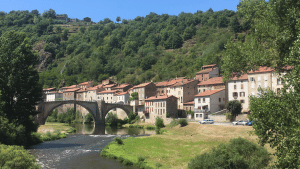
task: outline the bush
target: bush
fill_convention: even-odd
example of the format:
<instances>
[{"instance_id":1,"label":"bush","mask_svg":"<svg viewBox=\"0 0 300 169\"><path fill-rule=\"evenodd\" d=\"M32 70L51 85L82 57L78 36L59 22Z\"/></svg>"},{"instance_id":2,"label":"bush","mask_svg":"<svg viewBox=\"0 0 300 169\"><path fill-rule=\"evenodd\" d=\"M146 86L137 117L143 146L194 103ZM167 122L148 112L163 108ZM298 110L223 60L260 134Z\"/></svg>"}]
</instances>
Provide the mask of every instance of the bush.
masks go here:
<instances>
[{"instance_id":1,"label":"bush","mask_svg":"<svg viewBox=\"0 0 300 169\"><path fill-rule=\"evenodd\" d=\"M188 126L188 123L186 119L181 119L180 118L179 123L181 126L182 127L186 126L187 124Z\"/></svg>"},{"instance_id":2,"label":"bush","mask_svg":"<svg viewBox=\"0 0 300 169\"><path fill-rule=\"evenodd\" d=\"M221 168L246 168L244 169L251 168L255 169L258 168L265 168L268 164L271 158L270 158L269 154L265 148L258 145L245 139L241 138L235 138L237 139L232 139L228 145L221 144L217 148L213 148L211 152L202 154L197 156L188 164L188 168L193 169Z\"/></svg>"},{"instance_id":3,"label":"bush","mask_svg":"<svg viewBox=\"0 0 300 169\"><path fill-rule=\"evenodd\" d=\"M155 126L151 126L147 125L146 128L148 130L155 130Z\"/></svg>"},{"instance_id":4,"label":"bush","mask_svg":"<svg viewBox=\"0 0 300 169\"><path fill-rule=\"evenodd\" d=\"M121 145L125 144L123 143L123 139L118 137L117 136L114 140L120 145Z\"/></svg>"},{"instance_id":5,"label":"bush","mask_svg":"<svg viewBox=\"0 0 300 169\"><path fill-rule=\"evenodd\" d=\"M155 124L157 126L155 127L159 129L165 127L163 119L157 116Z\"/></svg>"},{"instance_id":6,"label":"bush","mask_svg":"<svg viewBox=\"0 0 300 169\"><path fill-rule=\"evenodd\" d=\"M233 117L235 117L239 114L241 114L242 106L240 102L241 101L235 100L231 100L233 101L229 101L225 106L231 113Z\"/></svg>"},{"instance_id":7,"label":"bush","mask_svg":"<svg viewBox=\"0 0 300 169\"><path fill-rule=\"evenodd\" d=\"M124 159L123 164L127 166L133 165L133 162L128 159Z\"/></svg>"},{"instance_id":8,"label":"bush","mask_svg":"<svg viewBox=\"0 0 300 169\"><path fill-rule=\"evenodd\" d=\"M35 169L40 168L40 166L36 164L36 160L33 156L29 154L29 152L22 147L18 146L11 146L0 144L0 164L1 168L21 168Z\"/></svg>"},{"instance_id":9,"label":"bush","mask_svg":"<svg viewBox=\"0 0 300 169\"><path fill-rule=\"evenodd\" d=\"M177 120L173 119L169 125L169 127L172 127L170 128L177 126L179 124L179 120Z\"/></svg>"}]
</instances>

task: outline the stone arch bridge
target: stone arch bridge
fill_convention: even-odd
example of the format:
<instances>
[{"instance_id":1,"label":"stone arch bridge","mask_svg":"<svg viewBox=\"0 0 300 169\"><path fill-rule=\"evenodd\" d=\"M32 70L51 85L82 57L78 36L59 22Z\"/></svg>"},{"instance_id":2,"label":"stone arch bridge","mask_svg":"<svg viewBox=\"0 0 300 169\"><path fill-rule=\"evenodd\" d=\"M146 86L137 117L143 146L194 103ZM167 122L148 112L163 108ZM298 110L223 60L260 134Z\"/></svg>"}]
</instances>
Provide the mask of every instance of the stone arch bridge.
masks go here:
<instances>
[{"instance_id":1,"label":"stone arch bridge","mask_svg":"<svg viewBox=\"0 0 300 169\"><path fill-rule=\"evenodd\" d=\"M97 101L93 102L87 101L67 100L64 100L62 101L54 101L42 102L37 105L37 109L40 113L37 114L34 118L36 123L41 124L39 125L44 125L48 116L49 116L54 109L65 104L74 104L74 106L79 105L83 107L89 111L93 117L96 126L97 125L105 125L105 117L110 110L115 108L119 108L125 111L128 116L131 110L132 111L133 111L133 107L129 105L122 104L106 103L103 101Z\"/></svg>"}]
</instances>

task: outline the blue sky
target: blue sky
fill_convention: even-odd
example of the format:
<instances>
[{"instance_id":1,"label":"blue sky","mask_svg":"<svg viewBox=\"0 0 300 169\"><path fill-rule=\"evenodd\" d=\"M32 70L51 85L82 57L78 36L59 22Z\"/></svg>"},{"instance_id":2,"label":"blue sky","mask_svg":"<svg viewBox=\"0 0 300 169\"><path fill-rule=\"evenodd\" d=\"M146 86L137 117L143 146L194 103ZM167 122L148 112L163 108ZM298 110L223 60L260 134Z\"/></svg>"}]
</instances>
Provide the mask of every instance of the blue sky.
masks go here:
<instances>
[{"instance_id":1,"label":"blue sky","mask_svg":"<svg viewBox=\"0 0 300 169\"><path fill-rule=\"evenodd\" d=\"M36 9L41 13L46 10L53 9L55 10L57 14L67 14L71 18L75 18L82 19L85 17L90 17L92 21L97 22L105 18L109 18L115 22L117 16L119 16L123 19L133 19L138 16L145 16L152 12L159 14L177 15L182 12L189 13L194 13L198 10L207 11L211 7L215 11L227 9L236 11L236 7L240 0L146 0L92 0L71 0L73 1L65 0L1 0L0 11L8 12L12 10L28 10L30 11Z\"/></svg>"}]
</instances>

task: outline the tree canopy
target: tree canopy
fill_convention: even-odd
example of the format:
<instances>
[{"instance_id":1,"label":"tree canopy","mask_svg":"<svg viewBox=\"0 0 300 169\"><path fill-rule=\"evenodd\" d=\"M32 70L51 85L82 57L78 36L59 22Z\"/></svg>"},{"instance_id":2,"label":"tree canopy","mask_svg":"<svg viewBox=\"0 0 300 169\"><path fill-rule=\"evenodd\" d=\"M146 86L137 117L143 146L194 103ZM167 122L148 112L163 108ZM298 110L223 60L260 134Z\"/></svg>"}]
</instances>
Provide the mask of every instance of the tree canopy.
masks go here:
<instances>
[{"instance_id":1,"label":"tree canopy","mask_svg":"<svg viewBox=\"0 0 300 169\"><path fill-rule=\"evenodd\" d=\"M226 46L226 53L224 57L222 68L224 72L224 77L228 79L232 74L232 72L247 72L248 70L255 69L259 66L270 66L276 69L276 73L281 74L284 84L284 88L279 92L261 89L259 97L251 96L250 103L250 120L253 120L253 126L255 130L255 134L259 137L259 141L261 145L270 144L271 147L276 148L277 161L276 168L299 168L300 165L299 150L300 135L299 130L300 126L299 115L300 110L299 107L300 99L299 95L300 91L300 71L299 50L300 44L299 39L300 29L300 12L300 2L293 0L284 1L280 0L271 0L267 2L260 0L256 1L246 0L239 3L237 15L241 16L244 22L250 24L251 28L245 38L234 42L229 42Z\"/></svg>"}]
</instances>

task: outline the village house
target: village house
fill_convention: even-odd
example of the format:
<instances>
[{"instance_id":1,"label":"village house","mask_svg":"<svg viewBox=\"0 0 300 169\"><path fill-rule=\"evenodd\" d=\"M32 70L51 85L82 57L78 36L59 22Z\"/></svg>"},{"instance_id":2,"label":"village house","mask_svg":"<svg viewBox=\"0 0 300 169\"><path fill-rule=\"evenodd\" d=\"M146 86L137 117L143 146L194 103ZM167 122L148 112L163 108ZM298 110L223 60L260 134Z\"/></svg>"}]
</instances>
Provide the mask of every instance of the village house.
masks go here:
<instances>
[{"instance_id":1,"label":"village house","mask_svg":"<svg viewBox=\"0 0 300 169\"><path fill-rule=\"evenodd\" d=\"M115 94L120 91L114 90L107 90L109 91L103 90L105 91L97 92L97 100L101 100L106 102L104 103L116 103L117 100L116 99Z\"/></svg>"},{"instance_id":2,"label":"village house","mask_svg":"<svg viewBox=\"0 0 300 169\"><path fill-rule=\"evenodd\" d=\"M59 91L51 91L53 92L48 92L46 95L46 101L56 101L64 99L63 98L63 93Z\"/></svg>"},{"instance_id":3,"label":"village house","mask_svg":"<svg viewBox=\"0 0 300 169\"><path fill-rule=\"evenodd\" d=\"M157 92L156 91L156 95L167 94L167 87L174 85L176 82L183 81L181 80L186 78L185 77L181 77L177 78L177 76L175 79L164 81L155 83Z\"/></svg>"},{"instance_id":4,"label":"village house","mask_svg":"<svg viewBox=\"0 0 300 169\"><path fill-rule=\"evenodd\" d=\"M72 86L68 86L60 88L59 91L62 92L69 89L77 88L77 85L70 85Z\"/></svg>"},{"instance_id":5,"label":"village house","mask_svg":"<svg viewBox=\"0 0 300 169\"><path fill-rule=\"evenodd\" d=\"M184 111L184 107L183 104L194 100L194 97L197 92L197 84L200 82L197 80L185 79L181 79L181 81L178 81L172 85L167 87L166 94L168 95L172 95L178 98L178 102L177 105L179 110Z\"/></svg>"},{"instance_id":6,"label":"village house","mask_svg":"<svg viewBox=\"0 0 300 169\"><path fill-rule=\"evenodd\" d=\"M156 85L152 82L146 82L148 83L143 83L133 87L128 90L128 91L130 95L134 92L138 92L139 104L140 105L144 105L144 103L145 99L146 99L152 96L155 96L156 92Z\"/></svg>"},{"instance_id":7,"label":"village house","mask_svg":"<svg viewBox=\"0 0 300 169\"><path fill-rule=\"evenodd\" d=\"M129 90L129 89L133 87L131 84L130 84L124 83L126 84L122 84L114 87L113 90L117 90L121 92L125 92Z\"/></svg>"},{"instance_id":8,"label":"village house","mask_svg":"<svg viewBox=\"0 0 300 169\"><path fill-rule=\"evenodd\" d=\"M87 90L85 97L85 101L94 101L98 100L97 92L100 92L105 90L102 84L92 87L89 87Z\"/></svg>"},{"instance_id":9,"label":"village house","mask_svg":"<svg viewBox=\"0 0 300 169\"><path fill-rule=\"evenodd\" d=\"M107 84L103 86L104 89L108 91L111 90L115 90L113 89L116 85L117 87L117 84Z\"/></svg>"},{"instance_id":10,"label":"village house","mask_svg":"<svg viewBox=\"0 0 300 169\"><path fill-rule=\"evenodd\" d=\"M47 93L48 93L56 91L56 90L55 86L54 88L47 88L43 89L42 96L43 100L46 101L47 101L47 97L46 99L47 95Z\"/></svg>"},{"instance_id":11,"label":"village house","mask_svg":"<svg viewBox=\"0 0 300 169\"><path fill-rule=\"evenodd\" d=\"M56 15L56 20L68 21L68 15L66 14L60 14Z\"/></svg>"},{"instance_id":12,"label":"village house","mask_svg":"<svg viewBox=\"0 0 300 169\"><path fill-rule=\"evenodd\" d=\"M172 95L161 95L159 96L154 96L150 97L145 100L145 107L144 114L146 118L145 122L155 122L155 120L157 116L163 119L165 119L168 117L172 117L176 118L178 117L177 102L177 97L176 97Z\"/></svg>"},{"instance_id":13,"label":"village house","mask_svg":"<svg viewBox=\"0 0 300 169\"><path fill-rule=\"evenodd\" d=\"M116 101L116 103L127 104L129 104L129 100L128 102L130 96L128 92L117 92L119 93L115 93Z\"/></svg>"},{"instance_id":14,"label":"village house","mask_svg":"<svg viewBox=\"0 0 300 169\"><path fill-rule=\"evenodd\" d=\"M240 101L240 102L242 106L242 111L244 112L249 111L249 97L248 82L248 74L243 74L243 75L232 77L234 78L230 78L227 84L228 96L228 101L236 100Z\"/></svg>"},{"instance_id":15,"label":"village house","mask_svg":"<svg viewBox=\"0 0 300 169\"><path fill-rule=\"evenodd\" d=\"M198 93L205 92L207 90L224 89L225 89L225 83L222 82L223 78L224 77L213 77L205 81L199 81L201 82L197 84L197 89Z\"/></svg>"},{"instance_id":16,"label":"village house","mask_svg":"<svg viewBox=\"0 0 300 169\"><path fill-rule=\"evenodd\" d=\"M213 77L218 77L219 75L219 69L217 65L215 64L211 64L213 65L206 65L202 66L201 71L197 72L195 76L195 79L201 81L205 81Z\"/></svg>"},{"instance_id":17,"label":"village house","mask_svg":"<svg viewBox=\"0 0 300 169\"><path fill-rule=\"evenodd\" d=\"M80 88L72 88L70 89L64 90L63 93L63 100L75 100L76 98L76 94L78 90L79 92ZM74 104L64 104L63 107L63 111L66 112L68 108L74 108ZM76 107L75 108L76 110Z\"/></svg>"},{"instance_id":18,"label":"village house","mask_svg":"<svg viewBox=\"0 0 300 169\"><path fill-rule=\"evenodd\" d=\"M194 101L190 101L192 102L187 102L183 104L184 106L184 110L186 111L191 110L189 111L194 111L194 106L195 108L194 103Z\"/></svg>"},{"instance_id":19,"label":"village house","mask_svg":"<svg viewBox=\"0 0 300 169\"><path fill-rule=\"evenodd\" d=\"M199 118L205 118L205 113L210 112L216 112L221 110L224 109L225 105L225 89L217 89L213 90L208 90L204 92L196 94L194 98L194 115L195 119L199 120Z\"/></svg>"},{"instance_id":20,"label":"village house","mask_svg":"<svg viewBox=\"0 0 300 169\"><path fill-rule=\"evenodd\" d=\"M84 82L77 85L77 87L83 89L88 88L93 86L93 81L87 81L89 82Z\"/></svg>"},{"instance_id":21,"label":"village house","mask_svg":"<svg viewBox=\"0 0 300 169\"><path fill-rule=\"evenodd\" d=\"M115 83L109 79L104 79L106 80L102 80L102 84L104 85L113 84Z\"/></svg>"}]
</instances>

